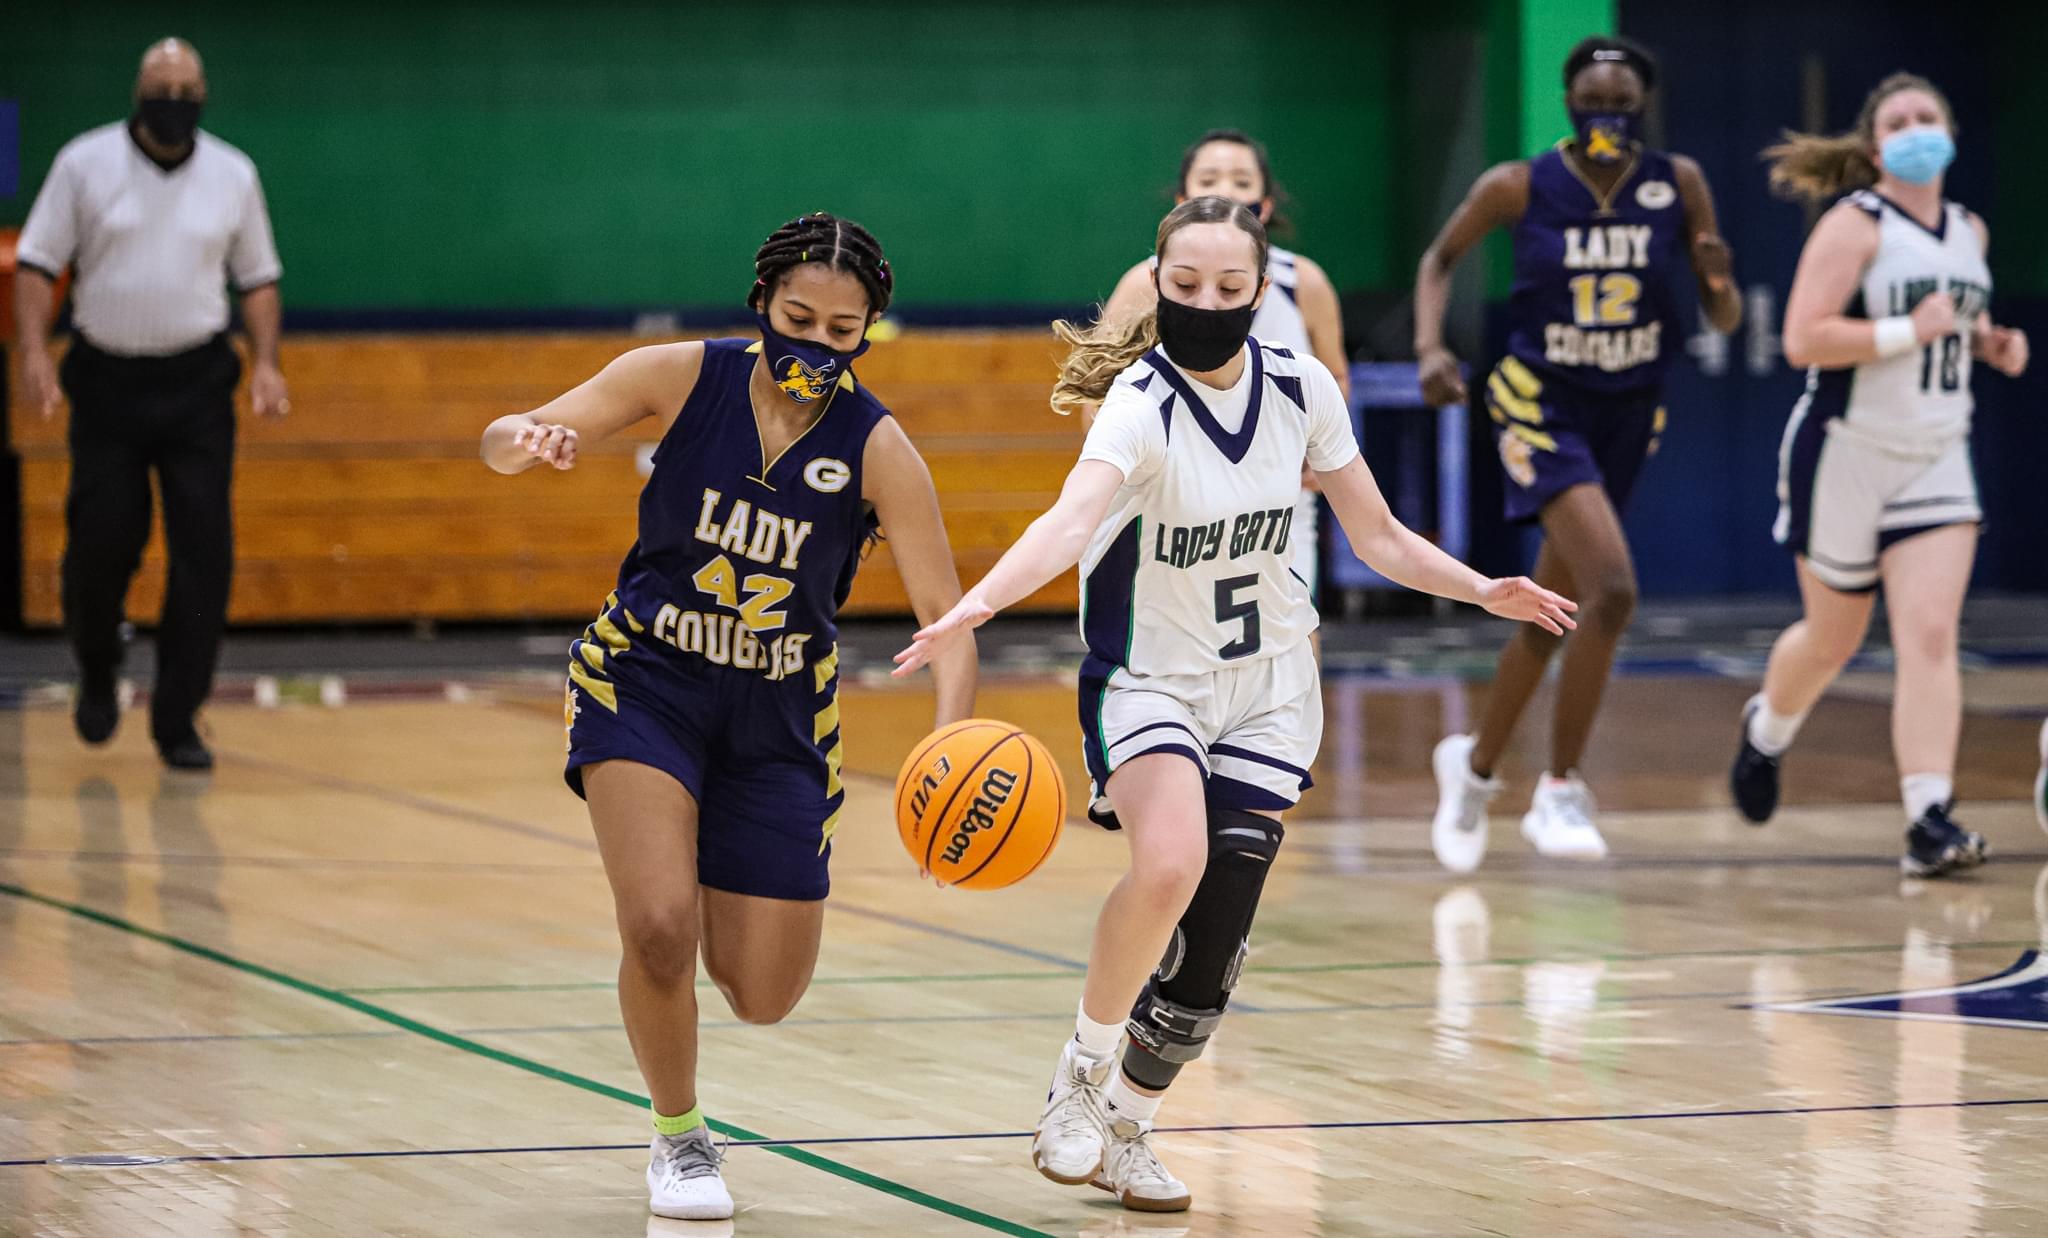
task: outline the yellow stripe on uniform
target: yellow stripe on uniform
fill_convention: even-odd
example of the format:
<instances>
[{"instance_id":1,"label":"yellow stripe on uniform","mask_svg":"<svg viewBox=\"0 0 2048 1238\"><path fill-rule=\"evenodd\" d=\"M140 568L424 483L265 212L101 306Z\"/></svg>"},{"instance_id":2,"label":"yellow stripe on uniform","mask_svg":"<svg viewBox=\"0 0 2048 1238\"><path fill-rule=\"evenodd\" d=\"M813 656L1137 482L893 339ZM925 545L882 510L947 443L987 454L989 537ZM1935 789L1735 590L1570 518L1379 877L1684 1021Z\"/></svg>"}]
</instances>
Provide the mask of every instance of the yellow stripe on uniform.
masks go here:
<instances>
[{"instance_id":1,"label":"yellow stripe on uniform","mask_svg":"<svg viewBox=\"0 0 2048 1238\"><path fill-rule=\"evenodd\" d=\"M835 694L830 704L816 715L814 723L814 742L820 742L838 728L840 720L840 706Z\"/></svg>"},{"instance_id":2,"label":"yellow stripe on uniform","mask_svg":"<svg viewBox=\"0 0 2048 1238\"><path fill-rule=\"evenodd\" d=\"M1498 368L1519 395L1524 398L1533 399L1539 396L1542 390L1541 380L1518 358L1511 355L1504 358Z\"/></svg>"},{"instance_id":3,"label":"yellow stripe on uniform","mask_svg":"<svg viewBox=\"0 0 2048 1238\"><path fill-rule=\"evenodd\" d=\"M826 756L828 775L826 793L828 797L839 794L842 790L843 743L835 743L831 749L827 751Z\"/></svg>"},{"instance_id":4,"label":"yellow stripe on uniform","mask_svg":"<svg viewBox=\"0 0 2048 1238\"><path fill-rule=\"evenodd\" d=\"M603 643L615 652L623 652L631 648L631 641L607 613L599 616L592 626L592 630Z\"/></svg>"},{"instance_id":5,"label":"yellow stripe on uniform","mask_svg":"<svg viewBox=\"0 0 2048 1238\"><path fill-rule=\"evenodd\" d=\"M1533 425L1542 425L1544 418L1543 410L1538 402L1517 395L1500 371L1496 370L1489 378L1488 390L1493 406L1520 421Z\"/></svg>"},{"instance_id":6,"label":"yellow stripe on uniform","mask_svg":"<svg viewBox=\"0 0 2048 1238\"><path fill-rule=\"evenodd\" d=\"M1653 421L1653 434L1660 435L1665 431L1668 419L1667 409L1660 405L1655 411Z\"/></svg>"},{"instance_id":7,"label":"yellow stripe on uniform","mask_svg":"<svg viewBox=\"0 0 2048 1238\"><path fill-rule=\"evenodd\" d=\"M569 677L574 683L607 709L616 714L618 710L616 691L613 684L593 677L582 665L572 661L569 665Z\"/></svg>"},{"instance_id":8,"label":"yellow stripe on uniform","mask_svg":"<svg viewBox=\"0 0 2048 1238\"><path fill-rule=\"evenodd\" d=\"M1547 433L1519 424L1507 424L1508 431L1532 446L1545 451L1554 452L1558 449L1555 439Z\"/></svg>"},{"instance_id":9,"label":"yellow stripe on uniform","mask_svg":"<svg viewBox=\"0 0 2048 1238\"><path fill-rule=\"evenodd\" d=\"M824 853L831 839L839 826L843 809L843 804L830 814L823 823L819 852L820 856Z\"/></svg>"},{"instance_id":10,"label":"yellow stripe on uniform","mask_svg":"<svg viewBox=\"0 0 2048 1238\"><path fill-rule=\"evenodd\" d=\"M645 627L631 612L622 607L619 612L625 620L627 626L636 634L645 633Z\"/></svg>"},{"instance_id":11,"label":"yellow stripe on uniform","mask_svg":"<svg viewBox=\"0 0 2048 1238\"><path fill-rule=\"evenodd\" d=\"M589 666L591 670L601 674L605 673L603 662L604 658L604 653L602 648L591 642L586 640L577 642L576 648L579 655Z\"/></svg>"},{"instance_id":12,"label":"yellow stripe on uniform","mask_svg":"<svg viewBox=\"0 0 2048 1238\"><path fill-rule=\"evenodd\" d=\"M836 673L839 662L839 655L836 646L825 657L814 664L815 691L822 693L831 682Z\"/></svg>"}]
</instances>

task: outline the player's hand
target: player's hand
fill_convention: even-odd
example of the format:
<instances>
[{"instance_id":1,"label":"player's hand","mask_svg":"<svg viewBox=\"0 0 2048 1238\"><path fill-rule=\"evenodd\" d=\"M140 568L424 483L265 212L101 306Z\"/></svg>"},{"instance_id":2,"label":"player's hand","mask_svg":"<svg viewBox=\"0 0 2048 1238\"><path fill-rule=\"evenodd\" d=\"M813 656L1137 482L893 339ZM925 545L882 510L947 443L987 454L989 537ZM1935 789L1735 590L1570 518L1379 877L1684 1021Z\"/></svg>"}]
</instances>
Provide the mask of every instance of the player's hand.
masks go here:
<instances>
[{"instance_id":1,"label":"player's hand","mask_svg":"<svg viewBox=\"0 0 2048 1238\"><path fill-rule=\"evenodd\" d=\"M1425 401L1434 407L1463 404L1467 402L1467 390L1462 378L1458 360L1448 349L1439 347L1428 351L1418 358L1420 384Z\"/></svg>"},{"instance_id":2,"label":"player's hand","mask_svg":"<svg viewBox=\"0 0 2048 1238\"><path fill-rule=\"evenodd\" d=\"M1944 291L1934 291L1922 298L1911 312L1916 341L1922 345L1955 332L1957 325L1955 303L1952 295Z\"/></svg>"},{"instance_id":3,"label":"player's hand","mask_svg":"<svg viewBox=\"0 0 2048 1238\"><path fill-rule=\"evenodd\" d=\"M2022 329L1991 325L1987 322L1974 337L1979 343L1979 357L2008 377L2019 377L2027 367L2030 355L2028 336Z\"/></svg>"},{"instance_id":4,"label":"player's hand","mask_svg":"<svg viewBox=\"0 0 2048 1238\"><path fill-rule=\"evenodd\" d=\"M561 425L541 423L515 431L514 444L525 448L529 455L560 470L571 469L575 463L578 443L577 431Z\"/></svg>"},{"instance_id":5,"label":"player's hand","mask_svg":"<svg viewBox=\"0 0 2048 1238\"><path fill-rule=\"evenodd\" d=\"M1479 589L1478 604L1496 616L1533 623L1554 635L1562 635L1568 629L1576 629L1576 622L1569 616L1578 609L1577 604L1562 596L1539 586L1527 577L1489 579Z\"/></svg>"},{"instance_id":6,"label":"player's hand","mask_svg":"<svg viewBox=\"0 0 2048 1238\"><path fill-rule=\"evenodd\" d=\"M1732 287L1732 251L1725 239L1716 234L1699 233L1692 244L1692 259L1695 269L1704 280L1709 290L1718 294Z\"/></svg>"},{"instance_id":7,"label":"player's hand","mask_svg":"<svg viewBox=\"0 0 2048 1238\"><path fill-rule=\"evenodd\" d=\"M961 633L982 625L996 612L971 591L943 617L916 633L911 645L894 656L896 667L891 673L894 678L905 678L927 664L940 645Z\"/></svg>"},{"instance_id":8,"label":"player's hand","mask_svg":"<svg viewBox=\"0 0 2048 1238\"><path fill-rule=\"evenodd\" d=\"M277 366L259 363L252 370L250 392L252 410L260 417L277 419L286 416L290 410L286 381Z\"/></svg>"},{"instance_id":9,"label":"player's hand","mask_svg":"<svg viewBox=\"0 0 2048 1238\"><path fill-rule=\"evenodd\" d=\"M35 346L22 353L22 382L28 402L37 409L42 420L48 421L54 418L62 398L61 389L54 364L46 347Z\"/></svg>"}]
</instances>

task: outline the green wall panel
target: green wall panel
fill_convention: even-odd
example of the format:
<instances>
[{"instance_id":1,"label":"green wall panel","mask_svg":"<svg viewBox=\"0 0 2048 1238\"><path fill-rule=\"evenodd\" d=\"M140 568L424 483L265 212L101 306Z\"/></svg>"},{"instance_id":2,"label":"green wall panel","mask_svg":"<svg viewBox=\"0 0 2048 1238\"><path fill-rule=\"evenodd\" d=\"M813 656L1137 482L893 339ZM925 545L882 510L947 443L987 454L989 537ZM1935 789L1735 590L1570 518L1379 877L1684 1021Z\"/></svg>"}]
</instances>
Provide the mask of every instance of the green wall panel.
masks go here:
<instances>
[{"instance_id":1,"label":"green wall panel","mask_svg":"<svg viewBox=\"0 0 2048 1238\"><path fill-rule=\"evenodd\" d=\"M798 212L826 207L872 226L897 262L903 301L924 306L1069 303L1104 295L1123 268L1147 251L1183 143L1209 125L1237 124L1265 138L1296 201L1297 239L1346 288L1404 283L1394 237L1400 208L1386 181L1394 156L1394 6L1305 3L1274 11L1231 3L982 5L909 2L756 6L371 2L347 6L39 5L13 19L0 54L0 95L22 100L23 192L0 202L0 224L21 221L56 149L74 133L124 114L137 55L151 39L175 30L206 56L212 92L206 126L251 153L265 178L294 306L341 308L473 308L733 304L746 290L752 251L771 228Z\"/></svg>"}]
</instances>

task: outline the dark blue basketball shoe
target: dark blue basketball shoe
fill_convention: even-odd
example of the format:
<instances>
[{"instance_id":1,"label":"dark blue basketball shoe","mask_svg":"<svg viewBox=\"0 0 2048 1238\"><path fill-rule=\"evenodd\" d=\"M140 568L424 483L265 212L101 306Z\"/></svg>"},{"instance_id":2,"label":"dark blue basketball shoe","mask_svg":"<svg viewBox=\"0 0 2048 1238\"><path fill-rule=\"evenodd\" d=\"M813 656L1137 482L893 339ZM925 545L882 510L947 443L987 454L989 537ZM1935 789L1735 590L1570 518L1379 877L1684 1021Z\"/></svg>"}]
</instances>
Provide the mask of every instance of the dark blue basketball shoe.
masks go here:
<instances>
[{"instance_id":1,"label":"dark blue basketball shoe","mask_svg":"<svg viewBox=\"0 0 2048 1238\"><path fill-rule=\"evenodd\" d=\"M1751 700L1743 711L1740 744L1730 772L1730 785L1732 796L1741 813L1752 825L1767 824L1779 802L1781 757L1768 756L1756 747L1749 738L1749 721L1761 704L1759 696Z\"/></svg>"},{"instance_id":2,"label":"dark blue basketball shoe","mask_svg":"<svg viewBox=\"0 0 2048 1238\"><path fill-rule=\"evenodd\" d=\"M1907 876L1935 878L1981 865L1988 857L1989 849L1982 835L1963 829L1949 818L1953 803L1929 807L1906 833L1907 851L1901 860L1901 870Z\"/></svg>"}]
</instances>

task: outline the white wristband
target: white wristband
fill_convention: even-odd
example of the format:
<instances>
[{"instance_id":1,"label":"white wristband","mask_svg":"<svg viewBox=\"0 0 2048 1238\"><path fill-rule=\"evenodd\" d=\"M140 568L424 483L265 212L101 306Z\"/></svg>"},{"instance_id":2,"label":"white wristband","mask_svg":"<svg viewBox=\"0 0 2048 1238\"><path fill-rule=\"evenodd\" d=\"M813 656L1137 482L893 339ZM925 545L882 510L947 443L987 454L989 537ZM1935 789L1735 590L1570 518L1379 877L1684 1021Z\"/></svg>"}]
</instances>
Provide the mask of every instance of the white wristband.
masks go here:
<instances>
[{"instance_id":1,"label":"white wristband","mask_svg":"<svg viewBox=\"0 0 2048 1238\"><path fill-rule=\"evenodd\" d=\"M1917 347L1918 343L1913 320L1908 315L1896 315L1877 320L1874 325L1874 344L1879 358L1889 358L1910 352Z\"/></svg>"}]
</instances>

